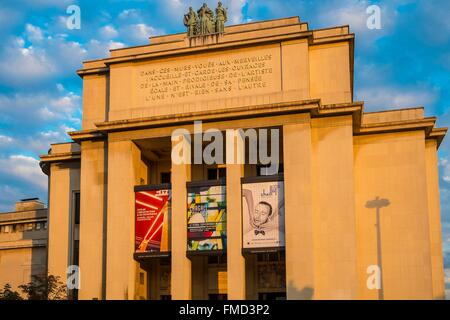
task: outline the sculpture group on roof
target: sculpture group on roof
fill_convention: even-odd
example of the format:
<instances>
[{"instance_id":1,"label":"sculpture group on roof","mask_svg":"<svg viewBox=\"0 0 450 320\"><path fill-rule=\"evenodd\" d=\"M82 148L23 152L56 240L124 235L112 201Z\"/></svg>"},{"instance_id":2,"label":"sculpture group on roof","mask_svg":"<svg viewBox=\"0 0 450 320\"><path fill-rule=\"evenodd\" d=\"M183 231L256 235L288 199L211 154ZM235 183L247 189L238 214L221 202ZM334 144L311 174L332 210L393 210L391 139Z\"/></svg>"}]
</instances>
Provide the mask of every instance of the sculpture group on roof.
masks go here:
<instances>
[{"instance_id":1,"label":"sculpture group on roof","mask_svg":"<svg viewBox=\"0 0 450 320\"><path fill-rule=\"evenodd\" d=\"M200 35L206 35L218 33L224 33L225 23L227 20L227 9L223 6L221 2L218 2L218 6L215 10L215 15L205 2L200 9L195 12L190 6L189 12L184 15L184 24L187 28L187 32L189 37Z\"/></svg>"}]
</instances>

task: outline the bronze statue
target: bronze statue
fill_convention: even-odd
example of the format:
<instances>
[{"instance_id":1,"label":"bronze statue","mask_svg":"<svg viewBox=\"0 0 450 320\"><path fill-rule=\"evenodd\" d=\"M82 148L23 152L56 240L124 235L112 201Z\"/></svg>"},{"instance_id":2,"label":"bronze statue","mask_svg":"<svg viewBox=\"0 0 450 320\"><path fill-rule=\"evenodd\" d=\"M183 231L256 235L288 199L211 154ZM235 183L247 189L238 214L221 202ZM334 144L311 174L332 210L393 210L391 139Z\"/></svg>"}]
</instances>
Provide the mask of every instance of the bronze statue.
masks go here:
<instances>
[{"instance_id":1,"label":"bronze statue","mask_svg":"<svg viewBox=\"0 0 450 320\"><path fill-rule=\"evenodd\" d=\"M223 33L224 31L224 27L225 23L227 20L227 9L222 6L222 2L218 2L218 6L216 9L216 33Z\"/></svg>"},{"instance_id":2,"label":"bronze statue","mask_svg":"<svg viewBox=\"0 0 450 320\"><path fill-rule=\"evenodd\" d=\"M189 11L188 13L184 15L184 24L188 29L188 31L187 32L189 37L196 35L197 21L197 16L195 12L192 8L193 7L189 7Z\"/></svg>"},{"instance_id":3,"label":"bronze statue","mask_svg":"<svg viewBox=\"0 0 450 320\"><path fill-rule=\"evenodd\" d=\"M206 3L203 3L202 7L196 12L190 6L188 13L184 15L183 23L187 28L187 33L188 37L192 37L198 35L207 35L217 33L223 33L225 28L225 22L227 22L227 9L223 7L222 2L218 1L218 6L215 11L217 17L214 17L213 11L208 7Z\"/></svg>"},{"instance_id":4,"label":"bronze statue","mask_svg":"<svg viewBox=\"0 0 450 320\"><path fill-rule=\"evenodd\" d=\"M197 12L200 22L199 34L204 35L214 33L214 18L212 10L208 7L206 3L203 4L203 5Z\"/></svg>"}]
</instances>

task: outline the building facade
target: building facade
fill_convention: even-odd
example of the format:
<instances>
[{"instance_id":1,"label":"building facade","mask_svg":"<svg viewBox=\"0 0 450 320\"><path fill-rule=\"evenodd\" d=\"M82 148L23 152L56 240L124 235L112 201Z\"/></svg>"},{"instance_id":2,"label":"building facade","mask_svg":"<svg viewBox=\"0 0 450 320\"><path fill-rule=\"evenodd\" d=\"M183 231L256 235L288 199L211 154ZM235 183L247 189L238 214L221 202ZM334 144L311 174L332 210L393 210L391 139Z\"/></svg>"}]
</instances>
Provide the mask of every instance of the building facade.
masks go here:
<instances>
[{"instance_id":1,"label":"building facade","mask_svg":"<svg viewBox=\"0 0 450 320\"><path fill-rule=\"evenodd\" d=\"M83 109L82 130L69 133L74 142L52 145L49 153L40 157L43 170L49 177L49 273L65 278L69 265L79 265L80 285L78 297L82 299L438 299L445 297L441 237L437 150L446 132L446 128L435 128L435 117L425 117L423 107L377 112L364 112L364 102L353 101L354 36L347 25L313 31L297 17L227 26L222 34L176 34L152 37L148 45L112 50L108 58L85 62L78 74L83 80ZM225 161L205 161L205 155L209 154ZM214 149L210 143L222 140Z\"/></svg>"},{"instance_id":2,"label":"building facade","mask_svg":"<svg viewBox=\"0 0 450 320\"><path fill-rule=\"evenodd\" d=\"M47 274L47 210L42 202L37 199L25 199L16 203L15 212L10 212L0 213L0 288L3 288L7 283L10 284L13 290L18 290L18 286L26 284L32 281L32 276L41 276Z\"/></svg>"}]
</instances>

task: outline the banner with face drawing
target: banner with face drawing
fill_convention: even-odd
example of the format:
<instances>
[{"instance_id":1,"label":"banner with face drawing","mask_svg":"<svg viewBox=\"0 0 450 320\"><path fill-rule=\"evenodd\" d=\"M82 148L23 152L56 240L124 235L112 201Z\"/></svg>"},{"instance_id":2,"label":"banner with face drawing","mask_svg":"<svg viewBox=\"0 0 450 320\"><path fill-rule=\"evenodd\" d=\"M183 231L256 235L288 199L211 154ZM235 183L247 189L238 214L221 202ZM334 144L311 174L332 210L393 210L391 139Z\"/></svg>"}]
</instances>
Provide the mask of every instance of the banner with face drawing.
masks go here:
<instances>
[{"instance_id":1,"label":"banner with face drawing","mask_svg":"<svg viewBox=\"0 0 450 320\"><path fill-rule=\"evenodd\" d=\"M255 182L242 184L242 204L243 232L243 248L263 248L284 247L285 243L285 226L284 203L284 181L273 181L271 182Z\"/></svg>"}]
</instances>

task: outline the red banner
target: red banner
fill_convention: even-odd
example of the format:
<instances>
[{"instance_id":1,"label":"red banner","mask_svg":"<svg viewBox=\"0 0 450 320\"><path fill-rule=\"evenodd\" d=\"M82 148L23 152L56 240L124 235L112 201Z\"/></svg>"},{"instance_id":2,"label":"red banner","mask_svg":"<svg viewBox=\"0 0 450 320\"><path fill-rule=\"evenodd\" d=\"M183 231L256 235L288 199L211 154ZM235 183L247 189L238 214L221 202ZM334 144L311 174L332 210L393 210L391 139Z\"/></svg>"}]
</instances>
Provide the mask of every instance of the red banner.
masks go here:
<instances>
[{"instance_id":1,"label":"red banner","mask_svg":"<svg viewBox=\"0 0 450 320\"><path fill-rule=\"evenodd\" d=\"M137 191L135 195L135 252L149 252L153 251L158 252L165 252L169 251L168 245L169 243L169 216L170 194L170 190L166 189L159 190Z\"/></svg>"}]
</instances>

